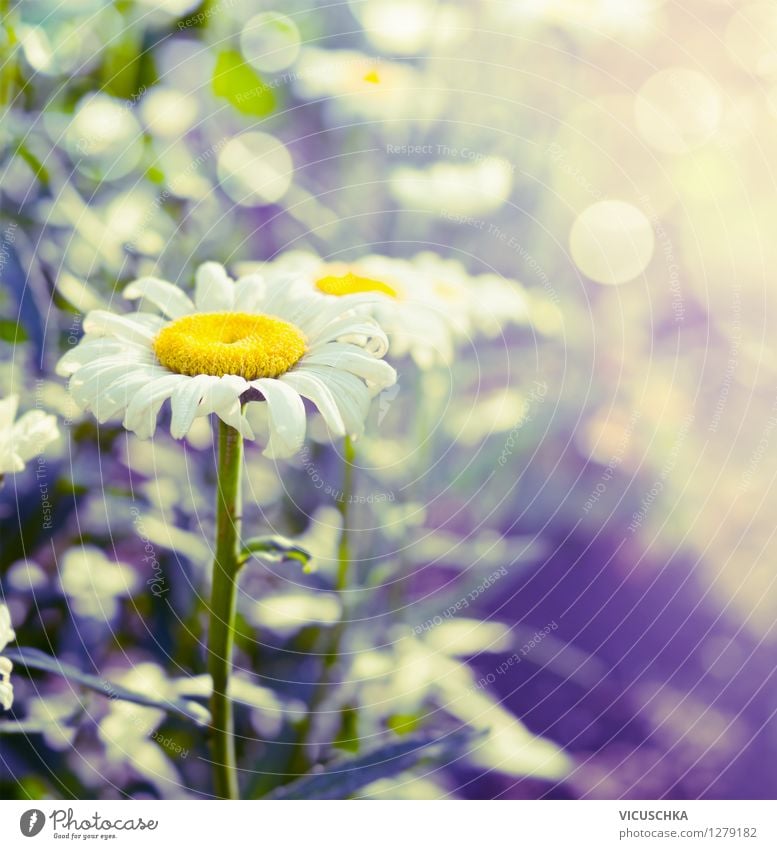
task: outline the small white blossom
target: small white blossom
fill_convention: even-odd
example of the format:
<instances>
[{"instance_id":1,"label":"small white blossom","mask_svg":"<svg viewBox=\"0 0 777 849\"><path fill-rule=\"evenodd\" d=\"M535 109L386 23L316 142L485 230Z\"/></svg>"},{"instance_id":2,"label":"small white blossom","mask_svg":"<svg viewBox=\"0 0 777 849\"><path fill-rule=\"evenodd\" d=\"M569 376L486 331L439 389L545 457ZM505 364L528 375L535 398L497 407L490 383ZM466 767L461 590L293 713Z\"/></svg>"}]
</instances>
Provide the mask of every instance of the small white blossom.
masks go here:
<instances>
[{"instance_id":1,"label":"small white blossom","mask_svg":"<svg viewBox=\"0 0 777 849\"><path fill-rule=\"evenodd\" d=\"M12 395L0 401L0 475L22 471L27 461L39 454L60 435L55 416L36 410L29 411L16 421L19 399L19 395Z\"/></svg>"},{"instance_id":2,"label":"small white blossom","mask_svg":"<svg viewBox=\"0 0 777 849\"><path fill-rule=\"evenodd\" d=\"M12 669L12 663L6 658L0 656L0 704L3 710L10 710L13 703L13 687L10 681L10 676ZM15 639L15 633L12 626L9 610L5 604L0 603L0 652L4 649L8 643Z\"/></svg>"},{"instance_id":3,"label":"small white blossom","mask_svg":"<svg viewBox=\"0 0 777 849\"><path fill-rule=\"evenodd\" d=\"M119 611L119 598L130 595L137 587L138 577L133 569L127 564L111 561L97 548L92 546L70 549L64 556L61 569L60 580L63 591L69 597L73 611L79 616L100 621L111 621Z\"/></svg>"}]
</instances>

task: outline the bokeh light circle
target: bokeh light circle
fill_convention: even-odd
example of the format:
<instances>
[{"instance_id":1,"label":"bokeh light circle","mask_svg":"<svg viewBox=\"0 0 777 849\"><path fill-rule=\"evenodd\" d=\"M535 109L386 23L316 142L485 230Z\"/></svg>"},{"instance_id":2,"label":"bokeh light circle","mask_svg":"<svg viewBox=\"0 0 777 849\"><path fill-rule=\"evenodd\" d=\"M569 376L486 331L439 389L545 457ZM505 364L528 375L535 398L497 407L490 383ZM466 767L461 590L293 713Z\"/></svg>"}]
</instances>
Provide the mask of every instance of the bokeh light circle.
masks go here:
<instances>
[{"instance_id":1,"label":"bokeh light circle","mask_svg":"<svg viewBox=\"0 0 777 849\"><path fill-rule=\"evenodd\" d=\"M574 223L570 235L570 249L572 258L582 273L596 282L607 285L615 285L627 282L639 276L647 267L653 254L655 241L652 227L646 215L633 205L622 201L606 200L591 205L580 214Z\"/></svg>"},{"instance_id":2,"label":"bokeh light circle","mask_svg":"<svg viewBox=\"0 0 777 849\"><path fill-rule=\"evenodd\" d=\"M272 204L284 196L291 183L294 168L291 156L285 145L272 135L259 132L246 132L231 139L218 154L218 176L222 189L236 203L247 206Z\"/></svg>"},{"instance_id":3,"label":"bokeh light circle","mask_svg":"<svg viewBox=\"0 0 777 849\"><path fill-rule=\"evenodd\" d=\"M704 144L715 132L720 122L722 110L720 98L716 87L706 76L697 71L680 67L675 67L662 70L650 77L639 90L634 106L636 124L641 136L654 148L667 154L684 154Z\"/></svg>"},{"instance_id":4,"label":"bokeh light circle","mask_svg":"<svg viewBox=\"0 0 777 849\"><path fill-rule=\"evenodd\" d=\"M240 47L245 58L252 66L261 71L272 72L283 70L291 65L297 58L300 48L300 33L294 21L286 16L275 12L266 12L253 16L244 26L240 35Z\"/></svg>"},{"instance_id":5,"label":"bokeh light circle","mask_svg":"<svg viewBox=\"0 0 777 849\"><path fill-rule=\"evenodd\" d=\"M744 69L759 76L772 77L777 76L777 4L770 2L756 2L745 5L734 14L730 20L725 33L725 44L732 58Z\"/></svg>"},{"instance_id":6,"label":"bokeh light circle","mask_svg":"<svg viewBox=\"0 0 777 849\"><path fill-rule=\"evenodd\" d=\"M177 138L184 135L190 127L195 124L198 116L199 108L195 97L185 92L162 86L157 86L145 95L140 105L141 118L148 129L153 135L168 138Z\"/></svg>"},{"instance_id":7,"label":"bokeh light circle","mask_svg":"<svg viewBox=\"0 0 777 849\"><path fill-rule=\"evenodd\" d=\"M127 175L140 161L143 151L143 140L141 127L132 110L131 105L102 94L97 94L83 99L78 105L73 119L66 132L65 145L69 154L81 171L96 179L115 180Z\"/></svg>"}]
</instances>

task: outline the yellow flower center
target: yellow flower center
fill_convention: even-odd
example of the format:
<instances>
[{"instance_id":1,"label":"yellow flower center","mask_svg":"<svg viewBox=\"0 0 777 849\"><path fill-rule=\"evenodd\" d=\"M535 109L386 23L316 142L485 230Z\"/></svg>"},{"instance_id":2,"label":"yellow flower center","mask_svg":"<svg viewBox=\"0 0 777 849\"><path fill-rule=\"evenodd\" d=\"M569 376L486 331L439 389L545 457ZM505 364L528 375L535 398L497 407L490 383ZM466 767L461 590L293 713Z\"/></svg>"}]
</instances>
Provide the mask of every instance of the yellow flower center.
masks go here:
<instances>
[{"instance_id":1,"label":"yellow flower center","mask_svg":"<svg viewBox=\"0 0 777 849\"><path fill-rule=\"evenodd\" d=\"M433 284L433 291L443 300L448 300L454 302L461 302L465 300L465 294L463 290L445 281L435 281Z\"/></svg>"},{"instance_id":2,"label":"yellow flower center","mask_svg":"<svg viewBox=\"0 0 777 849\"><path fill-rule=\"evenodd\" d=\"M174 321L162 329L153 342L153 349L160 363L173 372L193 376L204 374L217 376L237 375L249 380L260 378L274 378L288 371L306 352L306 340L302 332L292 324L271 316L240 313L204 313L185 316Z\"/></svg>"},{"instance_id":3,"label":"yellow flower center","mask_svg":"<svg viewBox=\"0 0 777 849\"><path fill-rule=\"evenodd\" d=\"M377 279L362 276L349 271L345 271L339 274L334 272L318 278L315 282L315 286L323 293L336 296L342 296L361 293L376 292L384 294L395 299L400 298L397 290L389 284Z\"/></svg>"},{"instance_id":4,"label":"yellow flower center","mask_svg":"<svg viewBox=\"0 0 777 849\"><path fill-rule=\"evenodd\" d=\"M373 69L364 76L364 81L374 84L378 84L381 82L379 74L376 69Z\"/></svg>"}]
</instances>

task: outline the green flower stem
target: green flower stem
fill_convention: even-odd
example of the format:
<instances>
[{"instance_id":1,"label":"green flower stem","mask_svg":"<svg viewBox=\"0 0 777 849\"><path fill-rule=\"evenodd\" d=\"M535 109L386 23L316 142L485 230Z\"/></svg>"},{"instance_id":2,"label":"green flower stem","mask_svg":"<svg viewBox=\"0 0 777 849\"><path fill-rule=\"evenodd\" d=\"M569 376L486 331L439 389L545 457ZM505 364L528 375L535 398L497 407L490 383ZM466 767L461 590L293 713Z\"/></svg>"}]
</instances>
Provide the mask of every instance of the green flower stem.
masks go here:
<instances>
[{"instance_id":1,"label":"green flower stem","mask_svg":"<svg viewBox=\"0 0 777 849\"><path fill-rule=\"evenodd\" d=\"M305 773L311 765L307 750L309 745L308 741L315 715L326 698L332 670L336 666L348 616L345 594L348 587L348 579L351 556L350 544L349 507L353 491L354 463L356 454L354 444L350 437L345 436L343 451L344 463L342 488L338 508L342 518L342 524L338 547L338 567L335 587L341 600L341 619L333 628L323 660L323 667L320 678L314 689L307 712L298 729L297 741L290 760L290 773L292 778Z\"/></svg>"},{"instance_id":2,"label":"green flower stem","mask_svg":"<svg viewBox=\"0 0 777 849\"><path fill-rule=\"evenodd\" d=\"M216 511L216 549L213 567L210 615L208 670L213 682L213 691L211 699L214 792L219 798L239 799L232 706L228 696L228 685L231 671L237 592L237 576L240 569L239 541L240 537L241 507L242 436L233 428L219 421L219 442Z\"/></svg>"},{"instance_id":3,"label":"green flower stem","mask_svg":"<svg viewBox=\"0 0 777 849\"><path fill-rule=\"evenodd\" d=\"M338 568L336 588L341 597L347 588L348 582L348 574L351 557L350 550L349 505L353 490L353 479L355 455L355 446L350 437L346 436L344 442L344 468L343 473L342 498L338 503L338 507L342 520L342 526L338 548Z\"/></svg>"}]
</instances>

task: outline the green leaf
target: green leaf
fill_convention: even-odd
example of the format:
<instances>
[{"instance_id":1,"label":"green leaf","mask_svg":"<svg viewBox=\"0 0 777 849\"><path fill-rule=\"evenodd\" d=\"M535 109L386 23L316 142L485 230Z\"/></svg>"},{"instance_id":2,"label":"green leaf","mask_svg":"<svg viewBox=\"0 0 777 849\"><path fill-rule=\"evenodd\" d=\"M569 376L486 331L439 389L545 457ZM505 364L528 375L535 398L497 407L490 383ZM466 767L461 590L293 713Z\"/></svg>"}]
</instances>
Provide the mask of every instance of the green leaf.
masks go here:
<instances>
[{"instance_id":1,"label":"green leaf","mask_svg":"<svg viewBox=\"0 0 777 849\"><path fill-rule=\"evenodd\" d=\"M82 672L76 668L36 649L19 647L14 649L4 648L3 655L13 662L32 669L36 669L55 674L98 692L110 699L117 699L163 710L183 717L200 725L210 724L210 713L201 705L193 700L183 699L168 699L156 698L132 691L118 684L101 677Z\"/></svg>"},{"instance_id":2,"label":"green leaf","mask_svg":"<svg viewBox=\"0 0 777 849\"><path fill-rule=\"evenodd\" d=\"M291 560L299 562L303 567L304 571L311 571L312 556L308 551L282 536L278 535L250 538L242 549L239 561L242 564L252 557L256 556L272 562L280 562Z\"/></svg>"},{"instance_id":3,"label":"green leaf","mask_svg":"<svg viewBox=\"0 0 777 849\"><path fill-rule=\"evenodd\" d=\"M121 39L110 39L103 53L101 74L103 79L102 90L117 98L123 99L130 103L134 103L137 98L138 86L138 81L140 77L140 67L144 52L141 45L142 29L133 27L125 27Z\"/></svg>"},{"instance_id":4,"label":"green leaf","mask_svg":"<svg viewBox=\"0 0 777 849\"><path fill-rule=\"evenodd\" d=\"M428 759L447 759L456 757L463 753L480 735L464 727L441 737L419 737L387 745L360 756L332 762L319 771L307 775L268 794L264 799L307 799L328 800L349 798L362 788L377 780L395 776Z\"/></svg>"},{"instance_id":5,"label":"green leaf","mask_svg":"<svg viewBox=\"0 0 777 849\"><path fill-rule=\"evenodd\" d=\"M24 327L11 319L0 318L0 340L13 344L16 344L27 341L29 337Z\"/></svg>"},{"instance_id":6,"label":"green leaf","mask_svg":"<svg viewBox=\"0 0 777 849\"><path fill-rule=\"evenodd\" d=\"M249 64L245 62L241 54L235 50L225 50L218 55L212 81L214 95L227 99L240 113L256 116L264 116L271 113L275 107L276 101L272 90Z\"/></svg>"},{"instance_id":7,"label":"green leaf","mask_svg":"<svg viewBox=\"0 0 777 849\"><path fill-rule=\"evenodd\" d=\"M386 719L386 725L399 736L403 736L410 733L417 731L421 723L421 717L416 714L394 714Z\"/></svg>"},{"instance_id":8,"label":"green leaf","mask_svg":"<svg viewBox=\"0 0 777 849\"><path fill-rule=\"evenodd\" d=\"M47 170L37 156L22 142L17 148L16 153L31 169L35 177L44 187L48 187L50 182L50 177Z\"/></svg>"},{"instance_id":9,"label":"green leaf","mask_svg":"<svg viewBox=\"0 0 777 849\"><path fill-rule=\"evenodd\" d=\"M358 730L358 710L354 707L350 705L344 707L341 712L340 719L340 727L336 736L332 743L335 748L348 752L355 753L359 751L360 745Z\"/></svg>"}]
</instances>

